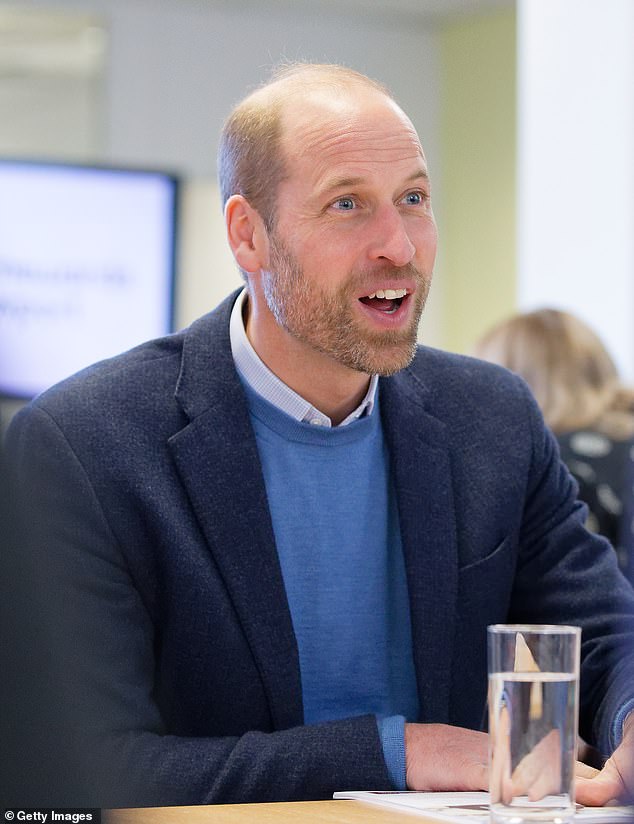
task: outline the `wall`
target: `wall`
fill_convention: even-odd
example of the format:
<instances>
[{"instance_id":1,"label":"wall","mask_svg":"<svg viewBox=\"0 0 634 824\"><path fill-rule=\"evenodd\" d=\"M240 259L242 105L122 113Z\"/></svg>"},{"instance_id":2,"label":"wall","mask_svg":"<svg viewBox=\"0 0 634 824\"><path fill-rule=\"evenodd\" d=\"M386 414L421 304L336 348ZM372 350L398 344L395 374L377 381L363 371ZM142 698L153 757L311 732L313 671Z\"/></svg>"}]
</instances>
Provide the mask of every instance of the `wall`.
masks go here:
<instances>
[{"instance_id":1,"label":"wall","mask_svg":"<svg viewBox=\"0 0 634 824\"><path fill-rule=\"evenodd\" d=\"M425 142L436 142L436 54L433 36L407 18L354 14L330 5L263 2L258 4L161 0L92 1L106 16L110 32L110 43L107 153L111 159L172 166L194 177L214 176L217 138L223 120L232 105L266 76L268 68L283 58L343 62L386 82L410 113Z\"/></svg>"},{"instance_id":2,"label":"wall","mask_svg":"<svg viewBox=\"0 0 634 824\"><path fill-rule=\"evenodd\" d=\"M449 350L465 352L489 326L515 310L516 276L515 228L516 212L515 164L516 160L515 11L510 9L470 17L446 25L439 31L441 116L439 137L442 190L438 211L445 296L442 318L442 345Z\"/></svg>"},{"instance_id":3,"label":"wall","mask_svg":"<svg viewBox=\"0 0 634 824\"><path fill-rule=\"evenodd\" d=\"M78 160L96 156L100 152L103 129L102 113L103 109L102 86L106 40L98 19L83 13L61 13L59 9L49 10L26 3L19 5L0 3L0 154L29 155Z\"/></svg>"},{"instance_id":4,"label":"wall","mask_svg":"<svg viewBox=\"0 0 634 824\"><path fill-rule=\"evenodd\" d=\"M521 128L519 148L520 214L519 254L520 266L520 304L524 310L549 305L572 311L590 324L606 342L624 377L634 384L634 48L634 4L629 0L607 0L599 5L591 0L549 0L548 4L520 0L518 56L520 73L519 115Z\"/></svg>"}]
</instances>

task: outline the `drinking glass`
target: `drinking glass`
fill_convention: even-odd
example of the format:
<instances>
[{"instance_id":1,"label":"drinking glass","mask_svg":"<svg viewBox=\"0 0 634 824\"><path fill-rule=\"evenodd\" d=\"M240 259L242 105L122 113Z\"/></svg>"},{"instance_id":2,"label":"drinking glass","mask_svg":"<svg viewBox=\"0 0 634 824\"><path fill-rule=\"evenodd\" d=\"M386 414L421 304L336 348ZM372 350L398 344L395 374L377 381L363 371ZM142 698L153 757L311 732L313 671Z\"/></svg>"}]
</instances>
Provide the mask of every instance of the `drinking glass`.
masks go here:
<instances>
[{"instance_id":1,"label":"drinking glass","mask_svg":"<svg viewBox=\"0 0 634 824\"><path fill-rule=\"evenodd\" d=\"M501 824L522 824L530 822L548 822L563 824L572 820L575 810L574 783L578 719L578 691L581 629L577 627L550 625L493 625L488 627L488 671L490 804L491 821Z\"/></svg>"}]
</instances>

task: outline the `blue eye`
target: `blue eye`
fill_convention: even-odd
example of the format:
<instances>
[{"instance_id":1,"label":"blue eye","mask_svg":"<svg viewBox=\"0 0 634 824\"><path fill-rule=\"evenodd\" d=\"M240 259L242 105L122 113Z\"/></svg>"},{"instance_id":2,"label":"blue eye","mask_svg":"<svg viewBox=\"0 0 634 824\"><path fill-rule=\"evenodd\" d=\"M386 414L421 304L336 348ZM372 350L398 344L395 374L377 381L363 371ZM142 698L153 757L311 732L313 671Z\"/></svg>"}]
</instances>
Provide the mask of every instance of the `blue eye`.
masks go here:
<instances>
[{"instance_id":1,"label":"blue eye","mask_svg":"<svg viewBox=\"0 0 634 824\"><path fill-rule=\"evenodd\" d=\"M423 194L420 192L411 192L406 195L404 199L407 205L420 205L423 201Z\"/></svg>"},{"instance_id":2,"label":"blue eye","mask_svg":"<svg viewBox=\"0 0 634 824\"><path fill-rule=\"evenodd\" d=\"M344 197L337 200L333 205L336 208L342 211L352 211L355 207L355 202L352 198L348 197Z\"/></svg>"}]
</instances>

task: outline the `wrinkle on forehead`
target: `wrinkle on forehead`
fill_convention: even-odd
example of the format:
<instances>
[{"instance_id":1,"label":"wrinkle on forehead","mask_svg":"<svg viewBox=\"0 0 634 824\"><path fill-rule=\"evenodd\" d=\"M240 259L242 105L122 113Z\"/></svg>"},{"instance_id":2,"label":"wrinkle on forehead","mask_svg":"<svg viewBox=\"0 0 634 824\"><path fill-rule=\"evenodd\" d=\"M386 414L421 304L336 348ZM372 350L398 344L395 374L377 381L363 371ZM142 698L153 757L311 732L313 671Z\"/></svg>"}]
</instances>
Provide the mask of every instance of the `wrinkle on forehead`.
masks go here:
<instances>
[{"instance_id":1,"label":"wrinkle on forehead","mask_svg":"<svg viewBox=\"0 0 634 824\"><path fill-rule=\"evenodd\" d=\"M391 163L419 157L424 161L424 154L417 134L412 124L399 107L388 98L379 94L363 95L358 99L345 94L338 96L312 96L284 116L284 146L290 158L302 155L313 157L318 165L331 163Z\"/></svg>"}]
</instances>

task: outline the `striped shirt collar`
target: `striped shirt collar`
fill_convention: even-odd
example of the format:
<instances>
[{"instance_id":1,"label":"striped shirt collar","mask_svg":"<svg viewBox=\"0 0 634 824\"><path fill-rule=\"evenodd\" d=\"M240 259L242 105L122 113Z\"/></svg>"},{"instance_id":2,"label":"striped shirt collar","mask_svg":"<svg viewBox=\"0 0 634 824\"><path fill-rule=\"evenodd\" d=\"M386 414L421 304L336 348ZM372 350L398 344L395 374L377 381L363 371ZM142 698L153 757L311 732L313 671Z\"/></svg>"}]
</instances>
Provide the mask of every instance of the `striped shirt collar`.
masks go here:
<instances>
[{"instance_id":1,"label":"striped shirt collar","mask_svg":"<svg viewBox=\"0 0 634 824\"><path fill-rule=\"evenodd\" d=\"M243 308L247 299L247 292L245 288L235 301L230 320L230 339L232 354L236 368L242 379L256 392L266 400L296 420L326 427L332 427L331 419L313 406L280 380L262 361L253 348L246 334L242 314ZM366 394L360 405L343 420L339 426L345 426L363 415L370 415L374 406L379 377L373 374Z\"/></svg>"}]
</instances>

